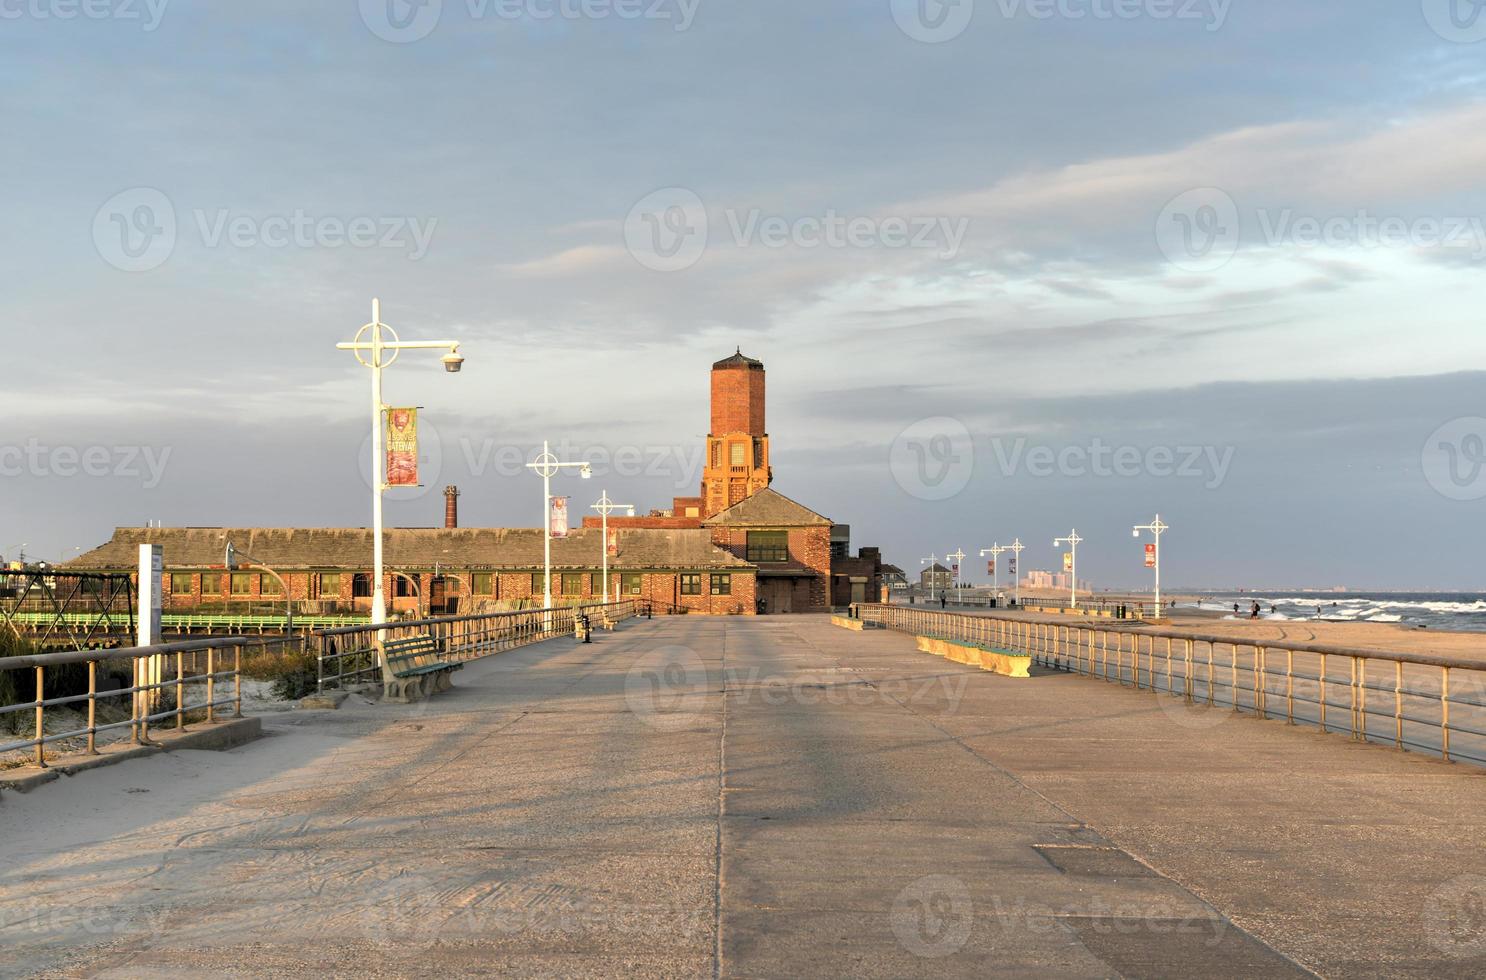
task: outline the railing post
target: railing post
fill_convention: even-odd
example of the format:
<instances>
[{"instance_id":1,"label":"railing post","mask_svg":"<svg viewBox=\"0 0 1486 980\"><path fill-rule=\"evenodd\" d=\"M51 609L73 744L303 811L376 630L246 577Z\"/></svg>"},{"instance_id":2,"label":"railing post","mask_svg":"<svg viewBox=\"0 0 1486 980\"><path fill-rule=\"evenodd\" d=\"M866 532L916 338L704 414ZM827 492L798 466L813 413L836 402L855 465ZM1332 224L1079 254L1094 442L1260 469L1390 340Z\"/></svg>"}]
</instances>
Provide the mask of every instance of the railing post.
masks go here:
<instances>
[{"instance_id":1,"label":"railing post","mask_svg":"<svg viewBox=\"0 0 1486 980\"><path fill-rule=\"evenodd\" d=\"M1184 699L1187 704L1192 703L1194 694L1194 680L1193 676L1194 666L1194 642L1190 639L1184 639Z\"/></svg>"},{"instance_id":2,"label":"railing post","mask_svg":"<svg viewBox=\"0 0 1486 980\"><path fill-rule=\"evenodd\" d=\"M177 665L175 689L176 707L176 731L186 731L186 716L184 688L184 662L185 656L184 652L177 652Z\"/></svg>"},{"instance_id":3,"label":"railing post","mask_svg":"<svg viewBox=\"0 0 1486 980\"><path fill-rule=\"evenodd\" d=\"M241 664L242 646L240 642L233 647L234 655L234 718L243 718L241 703Z\"/></svg>"},{"instance_id":4,"label":"railing post","mask_svg":"<svg viewBox=\"0 0 1486 980\"><path fill-rule=\"evenodd\" d=\"M1294 725L1294 650L1287 650L1286 684L1287 712L1287 724Z\"/></svg>"},{"instance_id":5,"label":"railing post","mask_svg":"<svg viewBox=\"0 0 1486 980\"><path fill-rule=\"evenodd\" d=\"M39 666L35 668L35 763L38 767L46 768L45 751L44 708L42 703L45 699L44 684L44 668Z\"/></svg>"},{"instance_id":6,"label":"railing post","mask_svg":"<svg viewBox=\"0 0 1486 980\"><path fill-rule=\"evenodd\" d=\"M1450 674L1450 667L1443 667L1441 696L1442 708L1442 719L1441 723L1442 737L1442 758L1446 761L1451 761L1450 754L1449 682Z\"/></svg>"},{"instance_id":7,"label":"railing post","mask_svg":"<svg viewBox=\"0 0 1486 980\"><path fill-rule=\"evenodd\" d=\"M88 679L89 683L88 704L87 754L92 755L98 754L96 748L96 707L97 685L97 660L91 660L88 664Z\"/></svg>"},{"instance_id":8,"label":"railing post","mask_svg":"<svg viewBox=\"0 0 1486 980\"><path fill-rule=\"evenodd\" d=\"M1321 654L1321 676L1316 680L1320 681L1321 691L1321 732L1327 732L1326 719L1326 653Z\"/></svg>"},{"instance_id":9,"label":"railing post","mask_svg":"<svg viewBox=\"0 0 1486 980\"><path fill-rule=\"evenodd\" d=\"M1253 696L1255 710L1261 719L1267 719L1267 712L1264 702L1265 685L1264 680L1264 647L1257 645L1254 647L1253 672Z\"/></svg>"},{"instance_id":10,"label":"railing post","mask_svg":"<svg viewBox=\"0 0 1486 980\"><path fill-rule=\"evenodd\" d=\"M1403 661L1396 661L1395 692L1395 739L1397 748L1403 749L1403 710L1402 695L1403 673Z\"/></svg>"},{"instance_id":11,"label":"railing post","mask_svg":"<svg viewBox=\"0 0 1486 980\"><path fill-rule=\"evenodd\" d=\"M213 647L207 649L206 716L206 723L215 724L215 693L216 651Z\"/></svg>"}]
</instances>

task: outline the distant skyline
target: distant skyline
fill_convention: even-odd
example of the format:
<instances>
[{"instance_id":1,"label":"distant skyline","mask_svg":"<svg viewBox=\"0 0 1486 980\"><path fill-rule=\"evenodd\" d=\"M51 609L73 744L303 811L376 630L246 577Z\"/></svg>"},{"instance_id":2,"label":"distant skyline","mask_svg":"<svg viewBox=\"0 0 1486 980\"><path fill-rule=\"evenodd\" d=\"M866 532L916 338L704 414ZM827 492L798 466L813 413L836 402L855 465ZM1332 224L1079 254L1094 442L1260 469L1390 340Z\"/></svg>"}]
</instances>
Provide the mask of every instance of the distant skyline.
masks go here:
<instances>
[{"instance_id":1,"label":"distant skyline","mask_svg":"<svg viewBox=\"0 0 1486 980\"><path fill-rule=\"evenodd\" d=\"M58 561L104 542L115 525L366 526L367 373L334 347L368 320L373 295L403 338L458 338L469 361L457 378L414 356L387 372L388 402L424 406L426 489L390 494L389 524L439 524L444 484L459 484L466 525L538 526L541 485L519 466L545 438L605 459L596 481L558 486L581 512L603 491L647 510L696 490L707 420L707 367L737 347L767 364L775 489L840 522L912 575L922 557L1022 538L1025 568L1059 568L1053 537L1080 531L1079 577L1117 589L1149 582L1131 526L1163 515L1163 581L1176 588L1344 584L1353 589L1486 590L1486 330L1486 18L1450 18L1450 0L1196 3L1167 18L1164 5L990 0L596 3L355 0L312 6L273 0L242 9L192 0L100 4L69 20L55 0L40 0L6 21L0 44L12 216L3 233L6 419L0 442L0 545Z\"/></svg>"}]
</instances>

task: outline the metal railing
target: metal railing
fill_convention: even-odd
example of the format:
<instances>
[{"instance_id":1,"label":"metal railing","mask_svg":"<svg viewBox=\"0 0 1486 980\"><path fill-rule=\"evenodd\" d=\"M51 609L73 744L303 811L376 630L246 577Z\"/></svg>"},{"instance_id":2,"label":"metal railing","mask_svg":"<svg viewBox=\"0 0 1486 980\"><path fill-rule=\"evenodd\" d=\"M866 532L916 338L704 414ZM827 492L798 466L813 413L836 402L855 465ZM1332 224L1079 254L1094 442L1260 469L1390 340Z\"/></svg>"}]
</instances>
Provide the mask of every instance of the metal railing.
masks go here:
<instances>
[{"instance_id":1,"label":"metal railing","mask_svg":"<svg viewBox=\"0 0 1486 980\"><path fill-rule=\"evenodd\" d=\"M297 642L268 638L232 637L100 651L87 651L0 657L0 675L30 671L34 687L30 700L0 706L0 720L26 712L33 712L33 733L27 738L0 744L0 754L30 749L36 766L47 767L46 746L63 741L85 739L85 753L98 755L99 737L127 729L134 744L150 745L150 727L172 721L174 730L183 731L196 722L216 723L220 709L230 707L232 718L241 717L241 673L243 652L273 647L298 647ZM59 668L86 664L87 690L81 693L48 697L49 681L57 682ZM47 709L63 709L86 705L86 725L72 730L48 733L46 727ZM100 689L100 665L106 661L127 661L127 681L118 687ZM100 723L99 704L127 698L128 717ZM231 693L222 695L224 685Z\"/></svg>"},{"instance_id":2,"label":"metal railing","mask_svg":"<svg viewBox=\"0 0 1486 980\"><path fill-rule=\"evenodd\" d=\"M644 600L622 600L618 602L417 620L392 621L380 626L368 625L319 630L312 633L310 643L318 662L318 689L342 688L349 683L381 682L383 676L379 652L381 642L432 635L443 659L465 662L528 644L576 632L577 617L586 614L590 620L607 615L609 622L620 622L642 613Z\"/></svg>"},{"instance_id":3,"label":"metal railing","mask_svg":"<svg viewBox=\"0 0 1486 980\"><path fill-rule=\"evenodd\" d=\"M1486 665L1423 655L1324 644L1206 634L1194 631L1077 624L1029 615L1015 618L951 613L911 607L862 604L855 607L857 617L891 629L970 642L1031 656L1035 663L1181 699L1186 704L1229 709L1350 736L1353 740L1393 744L1396 748L1438 755L1446 760L1486 765Z\"/></svg>"}]
</instances>

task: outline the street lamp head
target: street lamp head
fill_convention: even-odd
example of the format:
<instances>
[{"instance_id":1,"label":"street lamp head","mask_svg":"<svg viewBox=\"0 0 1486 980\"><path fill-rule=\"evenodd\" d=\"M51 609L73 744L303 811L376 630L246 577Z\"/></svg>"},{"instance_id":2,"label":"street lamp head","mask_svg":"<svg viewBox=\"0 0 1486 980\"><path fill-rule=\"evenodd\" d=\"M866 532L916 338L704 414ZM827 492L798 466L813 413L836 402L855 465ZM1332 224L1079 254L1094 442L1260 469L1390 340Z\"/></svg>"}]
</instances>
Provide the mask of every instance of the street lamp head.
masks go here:
<instances>
[{"instance_id":1,"label":"street lamp head","mask_svg":"<svg viewBox=\"0 0 1486 980\"><path fill-rule=\"evenodd\" d=\"M447 372L452 374L460 372L465 359L459 352L456 346L446 355L441 360Z\"/></svg>"},{"instance_id":2,"label":"street lamp head","mask_svg":"<svg viewBox=\"0 0 1486 980\"><path fill-rule=\"evenodd\" d=\"M626 508L626 516L631 518L635 516L635 509L632 505Z\"/></svg>"},{"instance_id":3,"label":"street lamp head","mask_svg":"<svg viewBox=\"0 0 1486 980\"><path fill-rule=\"evenodd\" d=\"M1140 537L1140 528L1135 528L1132 533L1133 537L1138 538Z\"/></svg>"},{"instance_id":4,"label":"street lamp head","mask_svg":"<svg viewBox=\"0 0 1486 980\"><path fill-rule=\"evenodd\" d=\"M592 478L592 470L589 464L584 464L580 471L580 477L586 480Z\"/></svg>"}]
</instances>

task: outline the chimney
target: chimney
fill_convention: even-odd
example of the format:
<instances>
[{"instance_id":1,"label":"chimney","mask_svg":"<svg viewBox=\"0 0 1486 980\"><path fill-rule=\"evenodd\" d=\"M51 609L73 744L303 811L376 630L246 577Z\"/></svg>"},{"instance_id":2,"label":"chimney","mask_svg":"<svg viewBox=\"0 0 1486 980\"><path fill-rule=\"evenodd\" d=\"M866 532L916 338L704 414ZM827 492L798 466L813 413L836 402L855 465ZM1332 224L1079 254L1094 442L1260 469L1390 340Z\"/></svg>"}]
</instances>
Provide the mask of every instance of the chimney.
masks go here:
<instances>
[{"instance_id":1,"label":"chimney","mask_svg":"<svg viewBox=\"0 0 1486 980\"><path fill-rule=\"evenodd\" d=\"M445 520L445 529L458 529L458 505L457 501L460 493L456 486L446 486L444 493L446 499Z\"/></svg>"}]
</instances>

